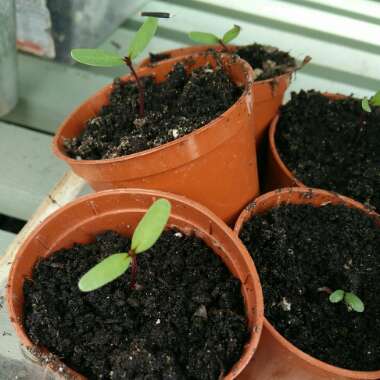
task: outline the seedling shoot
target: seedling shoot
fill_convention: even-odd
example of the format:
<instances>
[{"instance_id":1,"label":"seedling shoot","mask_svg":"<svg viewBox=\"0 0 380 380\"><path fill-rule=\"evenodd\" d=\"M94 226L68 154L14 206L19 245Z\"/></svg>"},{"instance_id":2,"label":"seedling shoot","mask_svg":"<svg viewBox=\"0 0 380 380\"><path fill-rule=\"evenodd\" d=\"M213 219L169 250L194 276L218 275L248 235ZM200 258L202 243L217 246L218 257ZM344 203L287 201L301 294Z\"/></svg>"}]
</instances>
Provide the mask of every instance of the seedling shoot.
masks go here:
<instances>
[{"instance_id":1,"label":"seedling shoot","mask_svg":"<svg viewBox=\"0 0 380 380\"><path fill-rule=\"evenodd\" d=\"M344 290L338 289L331 293L329 297L329 301L332 303L338 303L342 301L345 303L350 311L353 310L357 312L363 312L365 308L364 304L358 296L351 292L345 292Z\"/></svg>"},{"instance_id":2,"label":"seedling shoot","mask_svg":"<svg viewBox=\"0 0 380 380\"><path fill-rule=\"evenodd\" d=\"M362 109L367 112L371 112L372 110L372 108L370 107L380 106L380 90L374 94L371 98L364 97L362 100Z\"/></svg>"},{"instance_id":3,"label":"seedling shoot","mask_svg":"<svg viewBox=\"0 0 380 380\"><path fill-rule=\"evenodd\" d=\"M237 38L241 30L241 27L235 24L231 29L226 32L221 38L212 33L193 31L188 33L189 38L193 41L198 43L205 44L219 44L222 46L224 51L228 51L227 44L236 38Z\"/></svg>"},{"instance_id":4,"label":"seedling shoot","mask_svg":"<svg viewBox=\"0 0 380 380\"><path fill-rule=\"evenodd\" d=\"M116 253L109 256L97 264L81 277L78 284L80 290L84 292L89 292L97 289L111 282L124 274L132 264L131 283L131 288L134 288L136 279L137 269L137 255L150 249L156 242L162 233L167 223L171 209L171 203L165 199L159 199L152 204L138 224L134 231L132 238L131 247L128 252Z\"/></svg>"},{"instance_id":5,"label":"seedling shoot","mask_svg":"<svg viewBox=\"0 0 380 380\"><path fill-rule=\"evenodd\" d=\"M148 17L136 33L129 46L126 56L122 56L117 53L109 52L99 49L88 49L84 48L76 49L72 49L71 54L73 59L80 63L92 66L103 67L114 67L126 64L130 69L138 87L139 95L139 114L140 118L144 117L144 88L133 66L133 62L147 46L155 34L158 26L158 20L154 17Z\"/></svg>"}]
</instances>

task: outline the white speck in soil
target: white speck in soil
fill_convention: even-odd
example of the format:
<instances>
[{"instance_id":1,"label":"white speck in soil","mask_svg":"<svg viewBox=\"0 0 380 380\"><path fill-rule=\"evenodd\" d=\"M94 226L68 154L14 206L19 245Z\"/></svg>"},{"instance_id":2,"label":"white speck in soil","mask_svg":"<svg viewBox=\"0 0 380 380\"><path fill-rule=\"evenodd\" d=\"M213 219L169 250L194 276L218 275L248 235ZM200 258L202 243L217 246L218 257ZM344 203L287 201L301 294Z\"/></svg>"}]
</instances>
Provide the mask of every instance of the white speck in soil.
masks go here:
<instances>
[{"instance_id":1,"label":"white speck in soil","mask_svg":"<svg viewBox=\"0 0 380 380\"><path fill-rule=\"evenodd\" d=\"M199 318L207 319L208 317L207 313L207 309L206 309L205 305L201 305L194 314L194 316L201 317Z\"/></svg>"},{"instance_id":2,"label":"white speck in soil","mask_svg":"<svg viewBox=\"0 0 380 380\"><path fill-rule=\"evenodd\" d=\"M157 325L161 323L160 319L157 319L156 324Z\"/></svg>"},{"instance_id":3,"label":"white speck in soil","mask_svg":"<svg viewBox=\"0 0 380 380\"><path fill-rule=\"evenodd\" d=\"M180 232L176 232L174 235L174 236L179 238L183 237L183 234Z\"/></svg>"},{"instance_id":4,"label":"white speck in soil","mask_svg":"<svg viewBox=\"0 0 380 380\"><path fill-rule=\"evenodd\" d=\"M281 302L279 304L284 311L291 311L291 303L289 303L285 297L283 297Z\"/></svg>"},{"instance_id":5,"label":"white speck in soil","mask_svg":"<svg viewBox=\"0 0 380 380\"><path fill-rule=\"evenodd\" d=\"M178 129L174 129L170 132L172 132L172 136L175 138L177 138L179 136L179 132Z\"/></svg>"}]
</instances>

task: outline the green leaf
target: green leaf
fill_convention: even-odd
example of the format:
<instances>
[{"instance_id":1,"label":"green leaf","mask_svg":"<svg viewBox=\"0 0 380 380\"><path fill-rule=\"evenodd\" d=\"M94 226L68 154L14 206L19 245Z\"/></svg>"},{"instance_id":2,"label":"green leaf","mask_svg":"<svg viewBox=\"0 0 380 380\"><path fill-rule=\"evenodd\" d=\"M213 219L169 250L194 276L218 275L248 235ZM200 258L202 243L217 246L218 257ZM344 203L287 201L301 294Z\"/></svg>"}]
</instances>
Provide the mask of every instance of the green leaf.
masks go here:
<instances>
[{"instance_id":1,"label":"green leaf","mask_svg":"<svg viewBox=\"0 0 380 380\"><path fill-rule=\"evenodd\" d=\"M339 289L330 294L329 299L330 302L335 303L341 302L343 300L345 293L344 291Z\"/></svg>"},{"instance_id":2,"label":"green leaf","mask_svg":"<svg viewBox=\"0 0 380 380\"><path fill-rule=\"evenodd\" d=\"M79 281L78 285L80 290L84 292L88 292L97 289L114 280L123 274L124 274L130 265L132 259L128 255L127 253L116 253L106 258L100 262L83 275Z\"/></svg>"},{"instance_id":3,"label":"green leaf","mask_svg":"<svg viewBox=\"0 0 380 380\"><path fill-rule=\"evenodd\" d=\"M223 43L226 44L227 44L236 38L239 34L241 30L241 27L237 25L234 25L233 28L232 28L225 33L222 39Z\"/></svg>"},{"instance_id":4,"label":"green leaf","mask_svg":"<svg viewBox=\"0 0 380 380\"><path fill-rule=\"evenodd\" d=\"M160 236L165 227L170 214L171 206L170 202L165 199L157 199L150 207L137 226L133 234L131 248L136 253L140 253L147 250L153 246Z\"/></svg>"},{"instance_id":5,"label":"green leaf","mask_svg":"<svg viewBox=\"0 0 380 380\"><path fill-rule=\"evenodd\" d=\"M367 97L365 97L362 101L361 106L362 104L362 109L367 112L371 112L371 108L369 104L369 101Z\"/></svg>"},{"instance_id":6,"label":"green leaf","mask_svg":"<svg viewBox=\"0 0 380 380\"><path fill-rule=\"evenodd\" d=\"M344 300L347 305L353 310L360 313L364 311L364 305L360 298L353 293L347 292L345 295Z\"/></svg>"},{"instance_id":7,"label":"green leaf","mask_svg":"<svg viewBox=\"0 0 380 380\"><path fill-rule=\"evenodd\" d=\"M100 49L71 49L71 57L78 62L84 64L92 66L105 67L110 67L119 66L125 64L123 58L119 54L105 51Z\"/></svg>"},{"instance_id":8,"label":"green leaf","mask_svg":"<svg viewBox=\"0 0 380 380\"><path fill-rule=\"evenodd\" d=\"M129 47L127 56L132 60L136 58L147 46L155 34L158 26L158 22L157 18L153 17L148 17L136 33Z\"/></svg>"},{"instance_id":9,"label":"green leaf","mask_svg":"<svg viewBox=\"0 0 380 380\"><path fill-rule=\"evenodd\" d=\"M371 105L376 106L380 106L380 89L375 95L371 97L370 102Z\"/></svg>"},{"instance_id":10,"label":"green leaf","mask_svg":"<svg viewBox=\"0 0 380 380\"><path fill-rule=\"evenodd\" d=\"M218 37L215 35L211 33L198 32L194 31L195 32L189 32L188 35L191 40L198 43L205 44L216 44L220 42Z\"/></svg>"}]
</instances>

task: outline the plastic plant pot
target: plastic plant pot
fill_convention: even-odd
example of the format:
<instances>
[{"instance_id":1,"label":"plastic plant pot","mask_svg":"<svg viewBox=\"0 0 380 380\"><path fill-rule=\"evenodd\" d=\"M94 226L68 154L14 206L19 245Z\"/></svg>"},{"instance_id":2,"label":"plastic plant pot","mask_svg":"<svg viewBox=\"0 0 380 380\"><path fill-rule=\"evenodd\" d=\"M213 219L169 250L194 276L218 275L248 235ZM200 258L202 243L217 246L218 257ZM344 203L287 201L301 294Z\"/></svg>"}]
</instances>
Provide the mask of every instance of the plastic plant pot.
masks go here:
<instances>
[{"instance_id":1,"label":"plastic plant pot","mask_svg":"<svg viewBox=\"0 0 380 380\"><path fill-rule=\"evenodd\" d=\"M276 145L276 133L279 119L282 115L278 115L272 120L269 130L269 137L268 141L269 145L267 152L267 158L266 177L263 185L265 192L284 187L306 187L306 185L297 179L281 158ZM346 96L339 94L324 93L324 95L334 100L342 99Z\"/></svg>"},{"instance_id":2,"label":"plastic plant pot","mask_svg":"<svg viewBox=\"0 0 380 380\"><path fill-rule=\"evenodd\" d=\"M272 119L275 117L283 101L284 94L290 83L291 79L291 73L287 73L270 79L254 82L252 87L254 107L254 125L257 150L259 148ZM165 51L160 53L167 55L171 58L183 57L192 54L206 51L211 49L220 53L223 49L220 45L197 45L188 47ZM157 63L151 63L149 58L145 58L139 65L140 68L147 67L154 67ZM228 46L230 52L233 53L237 51L237 46L233 45Z\"/></svg>"},{"instance_id":3,"label":"plastic plant pot","mask_svg":"<svg viewBox=\"0 0 380 380\"><path fill-rule=\"evenodd\" d=\"M254 265L244 246L233 232L215 215L204 207L184 197L152 190L132 189L118 189L95 193L82 197L58 210L46 219L28 238L18 251L10 273L7 292L8 307L11 320L21 342L25 347L45 357L47 353L43 348L34 346L25 332L23 325L23 287L24 279L31 276L33 267L40 258L48 256L59 249L71 247L75 243L90 243L98 233L111 229L120 233L130 236L140 219L155 199L160 198L167 198L172 203L172 210L168 226L177 228L186 234L193 233L204 240L207 245L219 256L232 273L240 280L242 285L241 289L245 304L248 322L251 334L240 359L225 377L225 379L235 379L249 362L258 345L262 329L263 319L263 304L262 293L258 276ZM85 378L69 368L69 372L75 380ZM56 362L50 365L55 373L58 366Z\"/></svg>"},{"instance_id":4,"label":"plastic plant pot","mask_svg":"<svg viewBox=\"0 0 380 380\"><path fill-rule=\"evenodd\" d=\"M67 156L64 146L64 140L78 136L85 127L86 121L98 113L102 106L107 104L109 95L112 89L111 85L106 86L78 107L61 125L53 141L53 152L70 166L74 172L87 181L93 189L97 191L115 188L127 188L134 187L167 191L186 196L205 205L225 221L230 221L237 216L246 203L259 194L259 187L253 122L252 93L253 71L244 60L234 59L229 55L222 55L221 60L233 81L244 88L244 92L232 107L211 122L187 135L152 149L121 157L103 160L76 160ZM138 70L138 76L154 75L158 82L163 81L174 65L184 59L179 58L161 62L154 67ZM200 54L189 57L185 62L186 69L190 71L206 64L216 65L215 57L210 54ZM132 80L132 76L125 76L122 80Z\"/></svg>"},{"instance_id":5,"label":"plastic plant pot","mask_svg":"<svg viewBox=\"0 0 380 380\"><path fill-rule=\"evenodd\" d=\"M307 354L296 347L281 335L265 317L264 319L264 328L258 349L253 359L246 369L252 375L251 379L270 380L320 380L324 379L328 380L369 379L380 379L380 362L378 371L354 371L341 368L323 362ZM327 191L307 188L284 188L267 193L259 197L242 211L236 223L234 231L238 235L245 221L249 220L253 215L264 213L281 204L310 204L318 207L327 203L344 205L361 210L371 217L375 218L380 228L380 216L374 212L367 209L361 204L349 198L332 193Z\"/></svg>"}]
</instances>

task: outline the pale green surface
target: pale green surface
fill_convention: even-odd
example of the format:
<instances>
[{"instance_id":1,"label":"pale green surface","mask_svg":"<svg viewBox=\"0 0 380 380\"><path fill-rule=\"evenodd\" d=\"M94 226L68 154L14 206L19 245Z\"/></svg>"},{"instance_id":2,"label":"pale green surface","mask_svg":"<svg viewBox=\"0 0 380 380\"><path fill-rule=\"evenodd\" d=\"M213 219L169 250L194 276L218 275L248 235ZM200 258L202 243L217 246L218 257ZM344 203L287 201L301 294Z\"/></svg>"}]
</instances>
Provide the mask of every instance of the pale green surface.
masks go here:
<instances>
[{"instance_id":1,"label":"pale green surface","mask_svg":"<svg viewBox=\"0 0 380 380\"><path fill-rule=\"evenodd\" d=\"M133 61L145 50L154 36L156 32L158 25L158 19L154 17L147 17L144 22L139 28L133 38L128 47L128 57Z\"/></svg>"},{"instance_id":2,"label":"pale green surface","mask_svg":"<svg viewBox=\"0 0 380 380\"><path fill-rule=\"evenodd\" d=\"M139 222L133 233L131 245L131 249L137 254L141 253L151 248L156 242L162 233L167 223L171 210L171 205L169 201L165 199L159 199L153 203Z\"/></svg>"},{"instance_id":3,"label":"pale green surface","mask_svg":"<svg viewBox=\"0 0 380 380\"><path fill-rule=\"evenodd\" d=\"M2 122L0 122L0 150L1 154L0 167L0 212L5 214L23 219L28 219L51 189L67 169L64 163L55 158L51 152L51 136L39 133Z\"/></svg>"},{"instance_id":4,"label":"pale green surface","mask_svg":"<svg viewBox=\"0 0 380 380\"><path fill-rule=\"evenodd\" d=\"M76 66L71 66L59 64L29 55L23 54L19 54L19 76L20 98L17 106L10 114L4 117L5 120L37 129L47 131L54 133L57 129L59 125L69 113L88 97L104 85L110 82L110 78L99 74L95 75L90 71L87 72L79 68L79 64Z\"/></svg>"},{"instance_id":5,"label":"pale green surface","mask_svg":"<svg viewBox=\"0 0 380 380\"><path fill-rule=\"evenodd\" d=\"M239 44L246 44L254 41L273 45L289 51L297 58L301 59L306 55L311 55L313 59L303 72L298 74L298 83L293 85L293 89L306 88L335 91L349 94L354 93L361 96L371 94L380 87L378 68L380 64L380 24L373 22L369 23L340 14L335 14L285 1L265 0L243 0L236 2L214 0L200 1L176 0L174 1L153 1L144 7L152 11L165 9L175 14L173 18L162 23L157 35L185 44L191 44L187 37L187 32L193 30L205 30L220 35L224 33L227 26L236 23L242 27L242 31L234 43ZM128 28L136 27L138 16L131 21L127 21L124 26ZM373 11L380 13L380 4L373 4ZM356 1L364 4L368 1Z\"/></svg>"},{"instance_id":6,"label":"pale green surface","mask_svg":"<svg viewBox=\"0 0 380 380\"><path fill-rule=\"evenodd\" d=\"M191 44L186 34L192 30L202 30L221 35L233 24L238 24L243 28L235 43L244 44L255 41L276 46L288 51L301 60L306 54L313 57L312 63L297 75L297 80L291 85L291 90L308 89L312 88L360 96L371 95L380 88L380 80L378 75L380 64L380 17L375 17L380 11L380 3L365 0L335 1L333 5L325 0L304 1L294 0L281 1L277 0L242 0L236 3L224 0L170 0L149 2L144 9L151 11L168 11L176 15L171 19L163 19L159 21L158 35L154 37L142 56L147 56L148 51L156 52ZM46 131L54 132L59 124L79 103L114 77L128 73L127 68L87 68L80 65L66 66L26 55L20 55L20 91L21 97L18 107L5 119ZM137 29L141 24L142 18L137 15L129 20L102 44L101 48L126 54L128 45Z\"/></svg>"},{"instance_id":7,"label":"pale green surface","mask_svg":"<svg viewBox=\"0 0 380 380\"><path fill-rule=\"evenodd\" d=\"M78 49L79 48L71 50L71 57L76 61L82 64L98 67L111 67L120 66L124 65L124 61L122 56L113 52L109 52L102 49L94 49L82 48Z\"/></svg>"},{"instance_id":8,"label":"pale green surface","mask_svg":"<svg viewBox=\"0 0 380 380\"><path fill-rule=\"evenodd\" d=\"M78 285L79 289L84 292L87 292L95 290L113 281L122 275L129 267L132 260L127 253L116 253L110 256L109 256L97 264L93 267L80 278Z\"/></svg>"},{"instance_id":9,"label":"pale green surface","mask_svg":"<svg viewBox=\"0 0 380 380\"><path fill-rule=\"evenodd\" d=\"M7 248L13 239L16 235L12 233L5 231L0 230L0 257L4 254Z\"/></svg>"}]
</instances>

